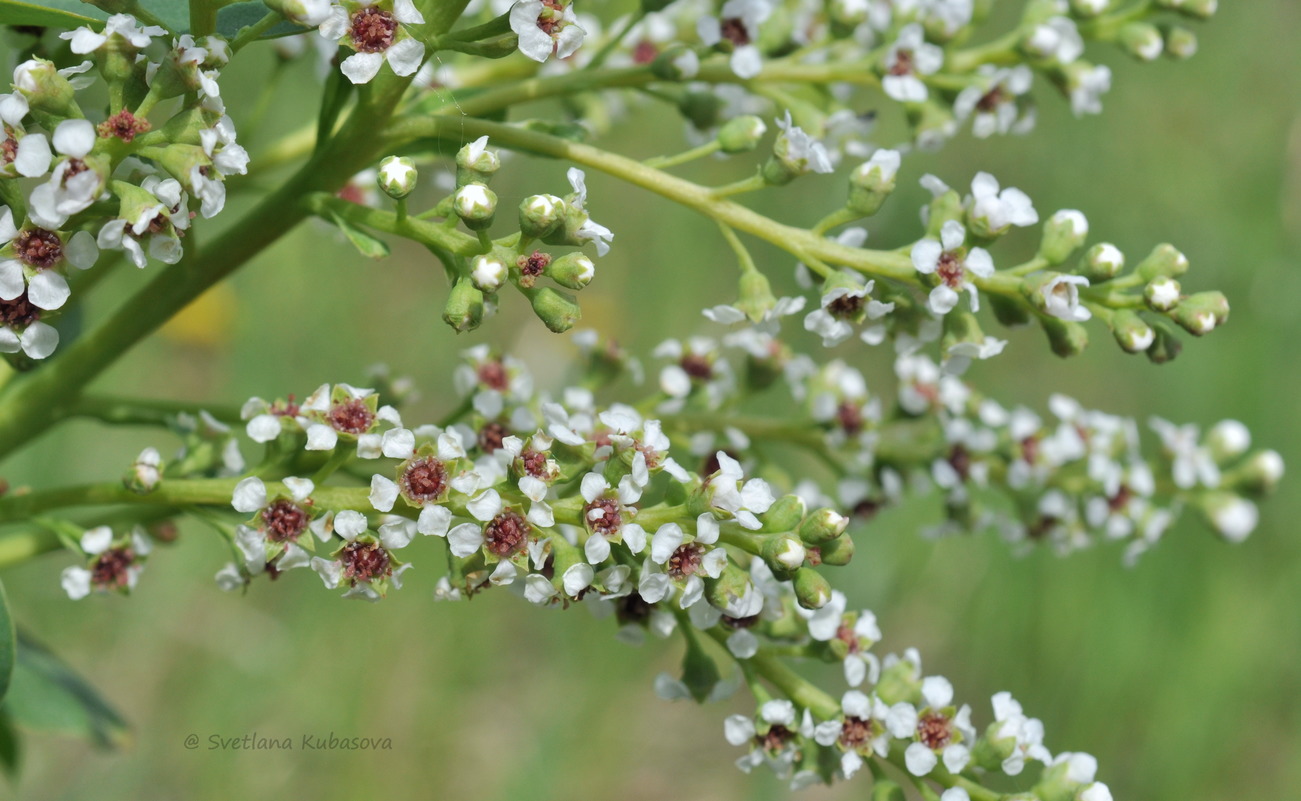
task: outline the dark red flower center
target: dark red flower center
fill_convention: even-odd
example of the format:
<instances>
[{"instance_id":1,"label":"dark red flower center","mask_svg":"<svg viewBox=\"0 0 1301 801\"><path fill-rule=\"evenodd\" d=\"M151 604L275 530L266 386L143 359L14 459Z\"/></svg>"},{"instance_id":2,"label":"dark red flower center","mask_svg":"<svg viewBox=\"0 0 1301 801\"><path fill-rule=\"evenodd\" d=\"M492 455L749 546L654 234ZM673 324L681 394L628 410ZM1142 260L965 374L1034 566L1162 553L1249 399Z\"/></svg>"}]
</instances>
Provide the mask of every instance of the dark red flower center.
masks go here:
<instances>
[{"instance_id":1,"label":"dark red flower center","mask_svg":"<svg viewBox=\"0 0 1301 801\"><path fill-rule=\"evenodd\" d=\"M505 425L497 421L490 421L483 426L479 433L478 440L479 447L487 454L491 454L502 447L504 439L512 433Z\"/></svg>"},{"instance_id":2,"label":"dark red flower center","mask_svg":"<svg viewBox=\"0 0 1301 801\"><path fill-rule=\"evenodd\" d=\"M722 38L733 43L735 46L744 46L751 43L751 39L748 31L742 19L738 17L733 17L720 20L720 31Z\"/></svg>"},{"instance_id":3,"label":"dark red flower center","mask_svg":"<svg viewBox=\"0 0 1301 801\"><path fill-rule=\"evenodd\" d=\"M867 746L872 735L872 720L851 716L847 716L843 722L841 734L839 739L841 744L848 749L853 750L861 749Z\"/></svg>"},{"instance_id":4,"label":"dark red flower center","mask_svg":"<svg viewBox=\"0 0 1301 801\"><path fill-rule=\"evenodd\" d=\"M622 518L618 504L614 499L601 497L595 499L584 507L584 518L593 532L605 536L615 535L620 529L622 524ZM600 515L593 515L592 511L599 511Z\"/></svg>"},{"instance_id":5,"label":"dark red flower center","mask_svg":"<svg viewBox=\"0 0 1301 801\"><path fill-rule=\"evenodd\" d=\"M261 513L264 533L273 542L296 542L299 536L306 530L309 520L307 512L301 507L289 500L282 499L269 504Z\"/></svg>"},{"instance_id":6,"label":"dark red flower center","mask_svg":"<svg viewBox=\"0 0 1301 801\"><path fill-rule=\"evenodd\" d=\"M121 589L129 586L129 569L134 563L136 554L128 547L113 547L98 555L91 569L91 582L93 586L105 589Z\"/></svg>"},{"instance_id":7,"label":"dark red flower center","mask_svg":"<svg viewBox=\"0 0 1301 801\"><path fill-rule=\"evenodd\" d=\"M30 266L42 269L52 267L60 261L63 255L63 244L56 233L41 228L31 228L20 232L13 243L15 254L21 261Z\"/></svg>"},{"instance_id":8,"label":"dark red flower center","mask_svg":"<svg viewBox=\"0 0 1301 801\"><path fill-rule=\"evenodd\" d=\"M944 284L956 290L961 287L964 275L963 261L955 251L944 251L940 256L937 266L936 273Z\"/></svg>"},{"instance_id":9,"label":"dark red flower center","mask_svg":"<svg viewBox=\"0 0 1301 801\"><path fill-rule=\"evenodd\" d=\"M771 753L780 751L795 737L795 733L782 724L772 724L767 732L761 735L756 735L756 742L766 751Z\"/></svg>"},{"instance_id":10,"label":"dark red flower center","mask_svg":"<svg viewBox=\"0 0 1301 801\"><path fill-rule=\"evenodd\" d=\"M397 20L390 14L378 8L372 6L361 9L352 15L350 34L353 45L361 53L375 53L385 51L394 44L398 26Z\"/></svg>"},{"instance_id":11,"label":"dark red flower center","mask_svg":"<svg viewBox=\"0 0 1301 801\"><path fill-rule=\"evenodd\" d=\"M851 318L857 316L863 307L866 296L846 293L839 296L826 305L826 311L836 318Z\"/></svg>"},{"instance_id":12,"label":"dark red flower center","mask_svg":"<svg viewBox=\"0 0 1301 801\"><path fill-rule=\"evenodd\" d=\"M672 578L679 580L684 579L696 573L701 569L703 557L707 551L706 547L696 542L691 542L680 545L669 558L665 566L665 572Z\"/></svg>"},{"instance_id":13,"label":"dark red flower center","mask_svg":"<svg viewBox=\"0 0 1301 801\"><path fill-rule=\"evenodd\" d=\"M365 582L384 578L392 574L391 556L383 546L377 543L351 541L345 546L340 558L343 569L343 578L354 587L358 581Z\"/></svg>"},{"instance_id":14,"label":"dark red flower center","mask_svg":"<svg viewBox=\"0 0 1301 801\"><path fill-rule=\"evenodd\" d=\"M493 518L484 529L485 544L489 551L499 557L504 558L521 549L527 540L530 527L526 520L515 512L505 511Z\"/></svg>"},{"instance_id":15,"label":"dark red flower center","mask_svg":"<svg viewBox=\"0 0 1301 801\"><path fill-rule=\"evenodd\" d=\"M932 750L940 750L951 742L953 734L953 728L951 719L940 712L930 712L919 719L917 727L917 734L920 741Z\"/></svg>"},{"instance_id":16,"label":"dark red flower center","mask_svg":"<svg viewBox=\"0 0 1301 801\"><path fill-rule=\"evenodd\" d=\"M110 138L115 137L129 143L138 135L149 131L151 126L148 120L143 118L136 118L128 109L124 109L111 116L97 126L97 133L102 138Z\"/></svg>"},{"instance_id":17,"label":"dark red flower center","mask_svg":"<svg viewBox=\"0 0 1301 801\"><path fill-rule=\"evenodd\" d=\"M0 324L16 330L21 330L40 319L41 310L29 301L25 288L23 293L16 298L9 300L0 299Z\"/></svg>"},{"instance_id":18,"label":"dark red flower center","mask_svg":"<svg viewBox=\"0 0 1301 801\"><path fill-rule=\"evenodd\" d=\"M400 477L399 482L403 495L417 505L437 500L443 496L448 484L448 475L446 467L443 462L430 456L412 461L406 466Z\"/></svg>"},{"instance_id":19,"label":"dark red flower center","mask_svg":"<svg viewBox=\"0 0 1301 801\"><path fill-rule=\"evenodd\" d=\"M329 412L329 422L338 431L355 435L364 433L370 429L375 420L375 415L363 400L358 398L354 398L333 404Z\"/></svg>"},{"instance_id":20,"label":"dark red flower center","mask_svg":"<svg viewBox=\"0 0 1301 801\"><path fill-rule=\"evenodd\" d=\"M477 371L479 381L488 388L504 393L509 387L509 375L502 361L490 361L480 365Z\"/></svg>"},{"instance_id":21,"label":"dark red flower center","mask_svg":"<svg viewBox=\"0 0 1301 801\"><path fill-rule=\"evenodd\" d=\"M714 372L711 360L704 356L692 353L688 353L680 359L680 366L693 380L706 381L713 377Z\"/></svg>"}]
</instances>

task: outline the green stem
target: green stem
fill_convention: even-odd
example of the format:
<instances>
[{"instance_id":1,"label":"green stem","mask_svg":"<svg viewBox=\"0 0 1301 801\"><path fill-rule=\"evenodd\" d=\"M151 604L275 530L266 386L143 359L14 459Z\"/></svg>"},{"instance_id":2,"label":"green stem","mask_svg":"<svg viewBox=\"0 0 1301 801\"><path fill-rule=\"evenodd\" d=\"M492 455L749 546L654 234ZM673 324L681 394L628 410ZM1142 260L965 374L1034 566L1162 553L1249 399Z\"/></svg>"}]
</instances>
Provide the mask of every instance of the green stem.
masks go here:
<instances>
[{"instance_id":1,"label":"green stem","mask_svg":"<svg viewBox=\"0 0 1301 801\"><path fill-rule=\"evenodd\" d=\"M69 415L93 418L109 424L166 426L179 414L197 415L201 411L206 411L217 420L225 423L236 424L240 422L239 408L234 407L142 398L131 398L105 395L85 394L78 398L69 408Z\"/></svg>"},{"instance_id":2,"label":"green stem","mask_svg":"<svg viewBox=\"0 0 1301 801\"><path fill-rule=\"evenodd\" d=\"M718 152L720 144L716 138L699 146L671 156L664 156L649 158L641 162L646 166L659 169L676 166L708 156Z\"/></svg>"},{"instance_id":3,"label":"green stem","mask_svg":"<svg viewBox=\"0 0 1301 801\"><path fill-rule=\"evenodd\" d=\"M269 12L256 22L239 30L235 37L230 44L232 54L239 51L248 44L260 38L262 34L271 29L283 19L278 12Z\"/></svg>"}]
</instances>

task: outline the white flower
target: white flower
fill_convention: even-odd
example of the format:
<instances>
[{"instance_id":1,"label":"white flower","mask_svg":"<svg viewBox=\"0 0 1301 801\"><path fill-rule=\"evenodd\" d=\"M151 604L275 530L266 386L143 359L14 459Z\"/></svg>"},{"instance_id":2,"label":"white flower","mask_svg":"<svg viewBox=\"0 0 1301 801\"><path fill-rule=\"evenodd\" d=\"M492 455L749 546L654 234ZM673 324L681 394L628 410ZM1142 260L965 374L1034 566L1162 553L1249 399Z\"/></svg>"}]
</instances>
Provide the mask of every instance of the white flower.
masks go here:
<instances>
[{"instance_id":1,"label":"white flower","mask_svg":"<svg viewBox=\"0 0 1301 801\"><path fill-rule=\"evenodd\" d=\"M1069 321L1081 322L1089 320L1092 314L1088 309L1080 305L1078 291L1080 287L1089 287L1089 280L1083 276L1069 275L1056 275L1042 286L1041 292L1045 311L1052 316Z\"/></svg>"},{"instance_id":2,"label":"white flower","mask_svg":"<svg viewBox=\"0 0 1301 801\"><path fill-rule=\"evenodd\" d=\"M834 169L831 157L825 146L809 134L793 123L790 111L788 109L783 118L775 121L780 131L774 146L774 152L783 164L795 175L803 174L811 171L817 173L830 173Z\"/></svg>"},{"instance_id":3,"label":"white flower","mask_svg":"<svg viewBox=\"0 0 1301 801\"><path fill-rule=\"evenodd\" d=\"M746 481L740 464L724 451L717 451L716 456L720 466L719 472L708 482L711 492L711 506L723 513L727 517L733 518L744 528L755 531L762 527L756 515L766 513L775 501L775 497L766 481L757 478Z\"/></svg>"},{"instance_id":4,"label":"white flower","mask_svg":"<svg viewBox=\"0 0 1301 801\"><path fill-rule=\"evenodd\" d=\"M1102 110L1101 96L1111 89L1111 71L1106 65L1099 65L1084 69L1071 70L1068 77L1068 87L1072 109L1076 116L1082 116L1086 114L1099 114Z\"/></svg>"},{"instance_id":5,"label":"white flower","mask_svg":"<svg viewBox=\"0 0 1301 801\"><path fill-rule=\"evenodd\" d=\"M377 74L386 60L396 75L405 76L413 75L424 61L425 45L406 30L404 26L425 24L423 16L410 0L378 0L372 3L334 5L331 9L329 17L320 24L319 34L327 40L337 40L357 51L342 62L340 70L354 84L369 83Z\"/></svg>"},{"instance_id":6,"label":"white flower","mask_svg":"<svg viewBox=\"0 0 1301 801\"><path fill-rule=\"evenodd\" d=\"M154 37L166 36L166 30L157 26L139 26L136 18L128 14L112 14L105 23L102 32L98 32L88 27L83 27L60 33L60 38L70 41L69 49L75 54L86 55L101 49L111 37L116 36L132 49L139 50L148 46Z\"/></svg>"},{"instance_id":7,"label":"white flower","mask_svg":"<svg viewBox=\"0 0 1301 801\"><path fill-rule=\"evenodd\" d=\"M918 103L924 102L928 96L927 85L918 77L936 73L943 64L944 52L942 48L924 41L925 34L921 24L913 23L902 27L898 36L887 52L885 59L886 74L882 79L882 87L888 96L901 102Z\"/></svg>"},{"instance_id":8,"label":"white flower","mask_svg":"<svg viewBox=\"0 0 1301 801\"><path fill-rule=\"evenodd\" d=\"M511 7L509 20L511 28L518 36L518 46L521 53L536 62L545 62L552 56L563 59L573 54L582 45L587 31L577 24L577 17L571 5L561 9L552 3L544 3L540 0L522 0Z\"/></svg>"},{"instance_id":9,"label":"white flower","mask_svg":"<svg viewBox=\"0 0 1301 801\"><path fill-rule=\"evenodd\" d=\"M1011 68L998 68L991 65L983 65L979 72L983 80L961 91L954 102L954 113L959 121L972 117L972 133L978 138L985 138L993 134L1026 133L1033 127L1035 120L1033 109L1027 109L1023 115L1017 100L1028 93L1033 83L1033 71L1027 66L1021 65Z\"/></svg>"},{"instance_id":10,"label":"white flower","mask_svg":"<svg viewBox=\"0 0 1301 801\"><path fill-rule=\"evenodd\" d=\"M1074 22L1068 18L1057 16L1049 19L1035 27L1024 43L1025 48L1032 54L1044 59L1053 60L1063 65L1073 62L1083 54L1084 47L1083 40Z\"/></svg>"},{"instance_id":11,"label":"white flower","mask_svg":"<svg viewBox=\"0 0 1301 801\"><path fill-rule=\"evenodd\" d=\"M55 150L64 157L55 168L49 180L34 188L29 197L28 217L35 224L52 230L61 228L69 217L86 209L100 195L106 178L94 167L82 161L93 149L96 138L95 126L85 119L68 119L59 123L52 137Z\"/></svg>"},{"instance_id":12,"label":"white flower","mask_svg":"<svg viewBox=\"0 0 1301 801\"><path fill-rule=\"evenodd\" d=\"M964 253L961 249L967 236L963 225L955 220L949 220L942 226L940 242L930 238L921 239L911 249L911 259L918 272L929 275L935 274L941 281L932 289L928 297L927 305L931 312L938 315L945 315L955 307L963 289L969 293L971 309L976 312L979 308L977 289L970 277L987 278L995 274L992 259L983 248L975 247Z\"/></svg>"},{"instance_id":13,"label":"white flower","mask_svg":"<svg viewBox=\"0 0 1301 801\"><path fill-rule=\"evenodd\" d=\"M567 170L567 177L574 191L569 200L571 206L583 213L584 220L574 235L581 242L594 241L599 257L608 254L614 234L608 228L595 222L587 214L585 207L587 192L585 184L585 174L583 170L572 167Z\"/></svg>"},{"instance_id":14,"label":"white flower","mask_svg":"<svg viewBox=\"0 0 1301 801\"><path fill-rule=\"evenodd\" d=\"M755 42L759 39L760 27L772 12L772 3L768 0L728 0L722 7L718 16L704 15L697 19L697 32L704 44L712 47L727 39L733 46L730 62L731 69L740 78L753 78L762 70L762 56Z\"/></svg>"},{"instance_id":15,"label":"white flower","mask_svg":"<svg viewBox=\"0 0 1301 801\"><path fill-rule=\"evenodd\" d=\"M0 175L7 177L21 176L32 178L44 175L48 170L53 157L45 135L40 133L27 134L22 124L29 111L29 103L26 97L18 92L0 95L0 121L9 140L15 142L11 163L5 164L0 159Z\"/></svg>"},{"instance_id":16,"label":"white flower","mask_svg":"<svg viewBox=\"0 0 1301 801\"><path fill-rule=\"evenodd\" d=\"M1029 197L1019 189L1011 187L1000 190L999 182L990 173L980 172L972 180L972 193L968 200L968 215L973 224L992 234L1002 233L1010 226L1026 227L1038 223L1039 217Z\"/></svg>"}]
</instances>

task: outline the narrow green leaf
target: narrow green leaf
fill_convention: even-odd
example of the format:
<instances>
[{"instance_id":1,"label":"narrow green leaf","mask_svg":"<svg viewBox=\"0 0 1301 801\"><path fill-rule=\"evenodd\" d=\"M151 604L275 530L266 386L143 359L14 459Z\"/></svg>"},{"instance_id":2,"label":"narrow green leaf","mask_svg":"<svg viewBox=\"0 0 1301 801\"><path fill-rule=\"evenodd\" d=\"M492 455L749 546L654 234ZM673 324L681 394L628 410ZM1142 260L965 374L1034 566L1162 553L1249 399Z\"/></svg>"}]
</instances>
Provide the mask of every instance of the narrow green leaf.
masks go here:
<instances>
[{"instance_id":1,"label":"narrow green leaf","mask_svg":"<svg viewBox=\"0 0 1301 801\"><path fill-rule=\"evenodd\" d=\"M188 32L189 28L189 5L188 0L141 0L140 6L152 14L163 25L178 33ZM61 2L66 0L57 0Z\"/></svg>"},{"instance_id":2,"label":"narrow green leaf","mask_svg":"<svg viewBox=\"0 0 1301 801\"><path fill-rule=\"evenodd\" d=\"M6 594L2 583L0 583L0 702L4 699L10 685L15 663L16 651L16 638L14 622L9 608Z\"/></svg>"},{"instance_id":3,"label":"narrow green leaf","mask_svg":"<svg viewBox=\"0 0 1301 801\"><path fill-rule=\"evenodd\" d=\"M54 654L21 631L17 637L17 658L9 696L5 699L3 708L17 725L24 728L56 732L87 739L102 748L113 748L124 744L129 738L129 731L125 722L92 687Z\"/></svg>"},{"instance_id":4,"label":"narrow green leaf","mask_svg":"<svg viewBox=\"0 0 1301 801\"><path fill-rule=\"evenodd\" d=\"M389 246L384 242L368 234L353 226L332 211L330 215L333 222L344 234L363 256L374 259L380 259L389 256L390 252Z\"/></svg>"},{"instance_id":5,"label":"narrow green leaf","mask_svg":"<svg viewBox=\"0 0 1301 801\"><path fill-rule=\"evenodd\" d=\"M0 25L33 26L63 28L74 28L89 24L96 28L100 27L108 14L93 6L76 0L44 0L40 3L17 0L0 0Z\"/></svg>"}]
</instances>

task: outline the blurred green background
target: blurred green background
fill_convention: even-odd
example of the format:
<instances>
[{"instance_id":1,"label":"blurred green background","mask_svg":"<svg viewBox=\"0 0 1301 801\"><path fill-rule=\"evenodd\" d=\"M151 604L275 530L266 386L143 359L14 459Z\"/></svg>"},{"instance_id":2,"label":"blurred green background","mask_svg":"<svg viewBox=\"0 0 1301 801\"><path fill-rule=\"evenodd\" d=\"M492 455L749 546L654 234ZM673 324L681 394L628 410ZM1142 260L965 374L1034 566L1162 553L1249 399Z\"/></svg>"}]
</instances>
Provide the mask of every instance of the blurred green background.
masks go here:
<instances>
[{"instance_id":1,"label":"blurred green background","mask_svg":"<svg viewBox=\"0 0 1301 801\"><path fill-rule=\"evenodd\" d=\"M188 527L176 545L156 553L135 596L69 602L58 586L67 556L53 555L4 575L17 617L93 681L132 721L133 741L124 752L107 753L55 736L28 736L22 780L0 792L30 799L429 798L524 799L773 799L789 795L772 777L739 774L722 735L722 717L749 705L744 697L708 708L661 702L649 689L654 673L676 666L678 644L618 645L610 622L536 609L501 591L455 606L430 600L439 560L434 543L418 543L409 586L378 605L341 602L306 571L256 585L245 599L220 592L210 577L228 556L209 531ZM926 543L915 532L933 514L924 503L881 518L860 534L856 563L832 573L833 582L881 616L885 651L918 645L928 671L947 674L986 722L990 693L1009 688L1046 726L1049 749L1093 752L1117 799L1274 799L1295 797L1301 782L1301 554L1295 528L1301 505L1289 482L1264 508L1261 529L1242 547L1226 546L1189 519L1130 571L1112 547L1058 559L1045 551L1017 560L994 535ZM1054 390L1116 412L1209 424L1233 416L1299 466L1297 358L1301 190L1301 7L1294 0L1232 3L1199 32L1202 51L1190 62L1136 66L1112 50L1115 83L1102 117L1075 121L1058 97L1041 93L1041 125L1032 137L974 141L964 134L941 153L906 160L900 192L872 224L873 242L892 247L914 236L919 176L928 170L960 186L979 168L1029 192L1041 213L1072 206L1088 214L1095 239L1111 239L1136 259L1161 240L1176 243L1194 264L1185 287L1225 290L1234 306L1232 323L1162 368L1121 353L1099 329L1086 356L1056 360L1035 331L1015 332L1004 356L972 369L971 378L1002 399L1039 407ZM114 391L223 402L309 392L322 381L360 381L365 366L379 359L416 378L424 397L409 414L419 420L449 407L449 369L461 348L489 340L528 360L543 386L556 386L573 345L547 334L515 297L482 332L457 338L438 320L445 292L441 271L418 249L398 247L391 261L368 263L324 229L305 225L170 328L125 357L99 385ZM589 176L594 216L617 231L616 245L582 299L586 324L642 352L663 338L704 329L694 310L733 298L731 259L708 222L600 176ZM68 424L0 467L11 484L47 485L116 476L145 444L172 445L162 433ZM299 739L303 734L392 738L389 752L209 752L207 737L252 734ZM758 198L757 205L783 219L810 224L839 192L839 179L822 177ZM607 146L641 157L674 150L678 125L654 108L612 131ZM506 208L530 192L563 192L562 166L511 160L496 187ZM885 352L844 347L836 353L866 368L880 391L891 392ZM257 69L233 69L227 94L235 119L254 102ZM149 277L132 270L114 277L92 315ZM757 246L761 266L786 281L790 257ZM810 799L864 797L863 783L807 793ZM282 97L287 117L311 111L288 89ZM747 168L727 164L709 168L720 181ZM198 751L181 745L192 732L202 739Z\"/></svg>"}]
</instances>

